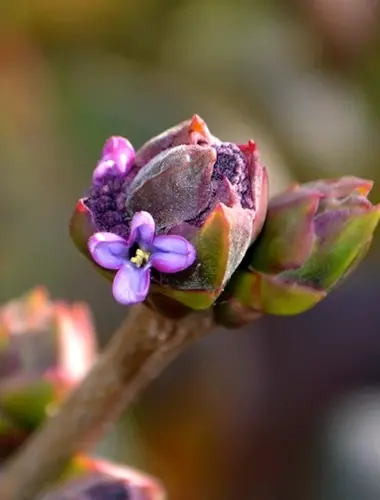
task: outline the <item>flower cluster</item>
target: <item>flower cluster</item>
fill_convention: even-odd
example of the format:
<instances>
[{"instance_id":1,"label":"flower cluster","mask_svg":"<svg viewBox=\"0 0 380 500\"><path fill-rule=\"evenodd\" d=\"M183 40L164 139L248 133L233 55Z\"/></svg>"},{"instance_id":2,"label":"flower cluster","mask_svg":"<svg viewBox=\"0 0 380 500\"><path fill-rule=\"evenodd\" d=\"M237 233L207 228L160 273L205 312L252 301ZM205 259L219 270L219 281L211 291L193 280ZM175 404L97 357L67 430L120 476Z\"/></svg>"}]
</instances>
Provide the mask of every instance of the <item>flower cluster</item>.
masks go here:
<instances>
[{"instance_id":1,"label":"flower cluster","mask_svg":"<svg viewBox=\"0 0 380 500\"><path fill-rule=\"evenodd\" d=\"M194 309L205 309L212 305L243 258L247 249L261 230L265 217L267 201L267 178L265 169L260 165L254 141L244 145L222 142L211 134L206 123L196 114L192 119L179 124L149 141L136 152L128 140L121 137L111 137L104 146L102 156L93 173L92 184L85 197L79 201L71 223L71 234L79 249L97 265L101 272L113 280L113 295L119 303L129 305L146 300L157 305L163 297Z\"/></svg>"}]
</instances>

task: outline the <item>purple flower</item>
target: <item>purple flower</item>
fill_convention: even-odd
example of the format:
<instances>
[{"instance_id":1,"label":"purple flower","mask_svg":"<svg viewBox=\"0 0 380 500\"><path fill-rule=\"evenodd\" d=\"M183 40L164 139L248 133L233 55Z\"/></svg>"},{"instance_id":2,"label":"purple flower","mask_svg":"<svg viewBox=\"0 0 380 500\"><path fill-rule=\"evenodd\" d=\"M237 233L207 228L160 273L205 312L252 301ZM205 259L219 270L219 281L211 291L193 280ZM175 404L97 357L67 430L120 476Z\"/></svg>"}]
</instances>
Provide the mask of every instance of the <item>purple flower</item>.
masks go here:
<instances>
[{"instance_id":1,"label":"purple flower","mask_svg":"<svg viewBox=\"0 0 380 500\"><path fill-rule=\"evenodd\" d=\"M163 273L177 273L189 267L194 263L196 256L195 249L185 238L175 235L163 235L155 236L155 223L149 212L141 211L135 214L131 222L129 238L125 239L119 235L109 232L99 232L90 237L88 244L88 248L92 257L97 264L104 268L117 271L113 284L113 295L118 302L125 305L129 305L144 301L149 291L151 267Z\"/></svg>"},{"instance_id":2,"label":"purple flower","mask_svg":"<svg viewBox=\"0 0 380 500\"><path fill-rule=\"evenodd\" d=\"M103 147L102 158L98 163L93 174L93 182L98 183L108 173L126 175L131 170L135 157L135 152L133 147L127 139L119 136L113 136L108 139Z\"/></svg>"}]
</instances>

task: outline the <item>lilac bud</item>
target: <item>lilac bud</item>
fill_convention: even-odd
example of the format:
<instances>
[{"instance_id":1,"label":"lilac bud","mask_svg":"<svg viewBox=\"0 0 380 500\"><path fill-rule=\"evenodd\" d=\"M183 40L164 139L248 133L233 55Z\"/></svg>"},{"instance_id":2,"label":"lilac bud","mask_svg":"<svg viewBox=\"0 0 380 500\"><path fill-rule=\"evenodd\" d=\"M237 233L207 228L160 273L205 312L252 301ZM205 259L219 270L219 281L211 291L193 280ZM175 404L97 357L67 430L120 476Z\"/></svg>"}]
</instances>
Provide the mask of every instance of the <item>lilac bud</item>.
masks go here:
<instances>
[{"instance_id":1,"label":"lilac bud","mask_svg":"<svg viewBox=\"0 0 380 500\"><path fill-rule=\"evenodd\" d=\"M135 161L126 172L114 169L93 183L86 197L80 202L71 222L71 231L74 241L81 251L95 263L100 271L113 282L113 292L117 301L123 304L131 304L147 300L148 305L157 304L157 295L173 299L192 309L205 309L213 304L242 260L248 248L260 232L264 222L267 204L267 176L265 168L260 164L255 144L252 140L245 145L222 142L211 135L204 121L196 115L192 119L178 125L149 141L136 152ZM143 234L133 235L132 227L143 213L146 220L144 232L151 231L151 241L145 241ZM159 238L167 238L165 249L158 250ZM173 309L170 299L168 308ZM160 300L160 311L164 301Z\"/></svg>"},{"instance_id":2,"label":"lilac bud","mask_svg":"<svg viewBox=\"0 0 380 500\"><path fill-rule=\"evenodd\" d=\"M22 443L42 422L48 413L53 411L82 378L94 361L96 350L96 338L89 309L85 304L69 304L51 300L46 290L42 287L38 287L22 297L11 301L0 307L0 378L0 447L2 451L0 455L4 457Z\"/></svg>"},{"instance_id":3,"label":"lilac bud","mask_svg":"<svg viewBox=\"0 0 380 500\"><path fill-rule=\"evenodd\" d=\"M354 177L344 177L339 179L326 179L296 186L276 196L270 200L264 228L259 238L251 248L244 263L239 269L230 283L215 311L218 321L225 325L237 326L251 321L252 315L262 313L280 315L292 315L301 313L316 305L350 273L354 270L368 250L380 218L380 205L374 205L366 198L374 182Z\"/></svg>"},{"instance_id":4,"label":"lilac bud","mask_svg":"<svg viewBox=\"0 0 380 500\"><path fill-rule=\"evenodd\" d=\"M107 140L104 146L102 158L95 169L93 175L93 183L101 182L101 179L109 174L115 173L123 176L129 173L135 158L135 153L133 148L129 141L123 137L113 136Z\"/></svg>"}]
</instances>

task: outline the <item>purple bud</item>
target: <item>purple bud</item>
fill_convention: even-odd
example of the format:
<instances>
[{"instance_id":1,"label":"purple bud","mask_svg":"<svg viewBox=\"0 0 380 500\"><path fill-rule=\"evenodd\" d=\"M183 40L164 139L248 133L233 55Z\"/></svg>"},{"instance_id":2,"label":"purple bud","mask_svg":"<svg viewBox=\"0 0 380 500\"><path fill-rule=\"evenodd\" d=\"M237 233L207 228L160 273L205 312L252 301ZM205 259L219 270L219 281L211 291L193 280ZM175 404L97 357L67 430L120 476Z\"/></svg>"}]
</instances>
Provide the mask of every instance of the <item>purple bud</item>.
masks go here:
<instances>
[{"instance_id":1,"label":"purple bud","mask_svg":"<svg viewBox=\"0 0 380 500\"><path fill-rule=\"evenodd\" d=\"M92 221L95 227L89 241L76 242L83 252L83 242L86 246L85 253L92 258L100 270L113 280L113 292L116 299L123 304L132 304L148 298L150 285L154 284L154 298L160 293L193 308L207 308L215 301L242 260L247 249L261 231L266 214L268 185L266 171L259 160L255 143L251 140L245 145L223 142L211 135L206 123L196 114L192 119L178 125L151 140L140 148L126 170L112 167L112 172L103 164L100 176L98 166L95 175L96 179L83 203L89 213L79 212L72 223L72 229L81 225L75 223L81 213L83 221ZM112 151L105 147L103 161L108 162ZM111 145L116 151L120 146Z\"/></svg>"},{"instance_id":2,"label":"purple bud","mask_svg":"<svg viewBox=\"0 0 380 500\"><path fill-rule=\"evenodd\" d=\"M117 136L113 136L107 140L104 146L102 157L94 171L93 176L93 182L96 183L100 182L105 176L112 174L125 176L131 170L135 157L134 149L128 140L125 138Z\"/></svg>"}]
</instances>

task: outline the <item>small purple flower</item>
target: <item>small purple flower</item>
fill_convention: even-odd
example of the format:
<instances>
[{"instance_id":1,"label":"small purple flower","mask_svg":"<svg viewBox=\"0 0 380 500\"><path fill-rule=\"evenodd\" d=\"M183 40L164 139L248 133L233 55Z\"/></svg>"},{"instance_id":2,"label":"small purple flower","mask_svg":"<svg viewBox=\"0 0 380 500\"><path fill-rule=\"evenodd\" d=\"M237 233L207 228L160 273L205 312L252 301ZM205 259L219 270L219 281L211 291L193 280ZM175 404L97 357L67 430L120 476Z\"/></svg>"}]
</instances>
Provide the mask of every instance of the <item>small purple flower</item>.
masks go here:
<instances>
[{"instance_id":1,"label":"small purple flower","mask_svg":"<svg viewBox=\"0 0 380 500\"><path fill-rule=\"evenodd\" d=\"M113 295L118 302L124 305L129 305L144 301L149 291L151 267L163 273L177 273L189 267L194 263L196 256L194 246L184 238L176 235L165 235L155 236L155 223L149 212L141 211L135 214L131 222L130 233L127 240L111 232L99 232L90 237L88 245L91 256L97 264L104 268L117 271L113 284Z\"/></svg>"},{"instance_id":2,"label":"small purple flower","mask_svg":"<svg viewBox=\"0 0 380 500\"><path fill-rule=\"evenodd\" d=\"M119 136L112 136L105 143L102 154L102 158L98 163L93 174L93 182L96 183L104 177L108 173L116 173L122 175L126 175L132 167L135 157L135 152L133 147L127 139Z\"/></svg>"}]
</instances>

